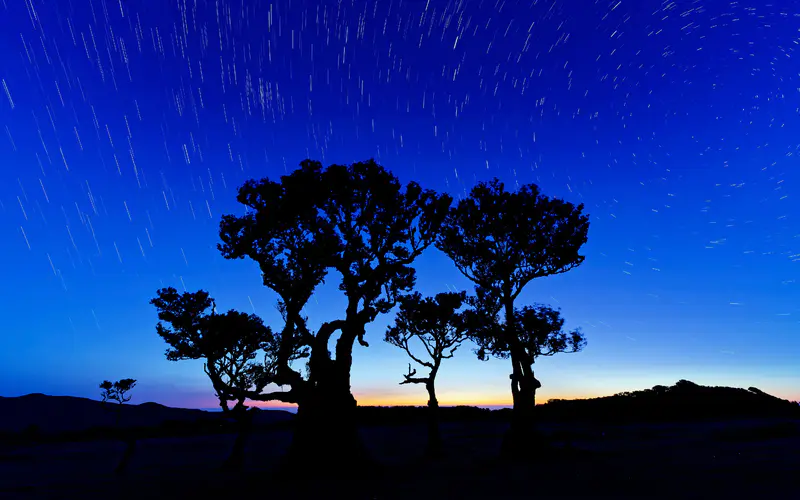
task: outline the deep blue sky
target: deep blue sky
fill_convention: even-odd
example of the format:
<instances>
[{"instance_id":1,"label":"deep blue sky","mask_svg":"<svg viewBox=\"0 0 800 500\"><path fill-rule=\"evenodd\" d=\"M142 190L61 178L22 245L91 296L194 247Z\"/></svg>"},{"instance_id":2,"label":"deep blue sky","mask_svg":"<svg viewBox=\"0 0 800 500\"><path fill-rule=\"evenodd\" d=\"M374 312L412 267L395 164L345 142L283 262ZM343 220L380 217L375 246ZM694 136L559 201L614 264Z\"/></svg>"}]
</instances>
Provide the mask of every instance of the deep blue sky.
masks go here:
<instances>
[{"instance_id":1,"label":"deep blue sky","mask_svg":"<svg viewBox=\"0 0 800 500\"><path fill-rule=\"evenodd\" d=\"M583 353L550 358L538 364L541 398L595 396L689 379L704 384L754 386L787 398L800 399L800 284L800 227L796 194L800 96L797 70L798 2L632 1L348 1L295 2L86 0L82 1L3 0L0 10L0 239L4 325L0 341L0 395L40 392L95 397L101 379L138 378L135 398L182 406L214 407L213 392L197 362L167 363L150 300L161 286L209 290L223 309L238 308L276 323L275 296L262 286L254 263L224 261L215 249L220 215L242 211L235 201L235 188L248 178L286 174L305 158L344 163L373 157L402 178L461 197L478 181L497 176L509 184L535 182L548 194L584 203L592 218L585 264L568 274L531 283L520 299L560 306L569 327L583 327L590 343ZM369 327L371 347L355 349L353 389L361 403L424 403L424 390L397 384L408 363L404 354L380 341L391 314ZM479 362L467 347L439 373L441 403L510 403L505 361ZM430 294L470 284L433 248L418 262L418 290ZM333 282L311 300L308 313L314 323L337 316L343 301Z\"/></svg>"}]
</instances>

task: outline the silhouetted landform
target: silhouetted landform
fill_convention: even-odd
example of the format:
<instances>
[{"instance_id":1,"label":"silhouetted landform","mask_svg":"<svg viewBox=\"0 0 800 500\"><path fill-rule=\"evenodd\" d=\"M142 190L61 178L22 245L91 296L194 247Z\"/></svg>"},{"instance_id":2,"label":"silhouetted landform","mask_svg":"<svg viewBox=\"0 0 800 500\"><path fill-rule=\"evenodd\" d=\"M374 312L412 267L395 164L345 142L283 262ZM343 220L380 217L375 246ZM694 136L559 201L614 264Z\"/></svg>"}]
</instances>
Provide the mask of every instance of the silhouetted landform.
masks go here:
<instances>
[{"instance_id":1,"label":"silhouetted landform","mask_svg":"<svg viewBox=\"0 0 800 500\"><path fill-rule=\"evenodd\" d=\"M537 420L541 422L631 423L640 422L668 422L702 420L717 420L751 418L800 418L800 407L797 403L778 398L753 387L746 389L739 388L702 386L682 379L672 387L656 386L650 389L621 393L611 396L586 399L564 400L551 400L536 407ZM411 423L424 422L426 417L425 407L358 407L359 422L368 425ZM488 421L509 422L511 418L511 409L500 409L492 410L468 406L440 407L440 418L442 422Z\"/></svg>"},{"instance_id":2,"label":"silhouetted landform","mask_svg":"<svg viewBox=\"0 0 800 500\"><path fill-rule=\"evenodd\" d=\"M242 454L241 471L233 474L220 467L231 454L232 436L238 431L233 423L226 424L221 412L174 409L150 403L129 406L128 410L152 415L151 420L127 414L128 422L161 424L148 430L134 428L126 432L136 438L136 453L131 457L123 490L115 468L126 448L112 428L103 436L97 427L57 438L21 440L6 432L0 439L0 467L0 497L107 499L111 490L114 498L154 498L233 497L263 493L265 483L275 498L431 499L452 498L569 498L789 498L796 489L796 472L800 464L800 415L798 405L751 389L699 386L683 380L672 387L660 387L602 398L552 402L537 406L537 426L545 445L539 448L532 463L513 464L501 458L500 439L511 423L511 409L492 410L465 406L440 408L443 454L434 458L422 458L427 435L427 407L358 407L357 413L361 437L382 468L335 480L311 476L298 481L280 468L292 442L294 415L281 411L254 411L255 420L277 422L254 427ZM19 398L0 398L0 419L8 430L30 424L31 420L11 424L12 416L61 414L59 429L82 415L97 419L103 403L84 399L31 395ZM257 483L236 479L258 476ZM532 487L531 478L547 478Z\"/></svg>"},{"instance_id":3,"label":"silhouetted landform","mask_svg":"<svg viewBox=\"0 0 800 500\"><path fill-rule=\"evenodd\" d=\"M77 397L31 394L18 397L0 397L0 432L3 436L20 435L30 438L45 438L49 437L76 438L104 437L113 433L115 428L144 430L149 429L160 429L160 434L200 433L223 432L233 425L220 413L201 410L174 408L151 402L134 405L118 405ZM281 410L255 410L254 426L261 427L289 422L295 416L289 412ZM117 412L120 412L117 426Z\"/></svg>"},{"instance_id":4,"label":"silhouetted landform","mask_svg":"<svg viewBox=\"0 0 800 500\"><path fill-rule=\"evenodd\" d=\"M515 464L500 458L500 440L509 425L510 412L464 407L451 410L450 416L506 416L506 421L442 422L443 455L433 459L422 456L427 437L424 407L417 408L418 423L359 426L361 435L381 468L365 475L362 470L341 479L287 476L281 466L291 443L293 430L278 425L252 432L244 451L241 472L231 473L219 467L231 453L233 432L139 438L123 483L113 470L125 450L119 439L95 439L78 442L40 442L0 448L0 498L72 498L89 499L232 498L264 496L298 499L336 498L382 500L467 498L494 499L527 498L682 499L731 498L764 499L797 497L797 472L800 468L800 419L736 419L717 421L618 425L571 422L557 423L540 422L538 427L549 444L534 454L534 463ZM414 408L372 408L366 408L362 414L412 415Z\"/></svg>"},{"instance_id":5,"label":"silhouetted landform","mask_svg":"<svg viewBox=\"0 0 800 500\"><path fill-rule=\"evenodd\" d=\"M613 396L580 400L552 400L538 409L542 418L546 420L575 421L588 419L620 423L642 421L673 421L744 418L800 418L800 405L768 394L754 387L748 389L712 386L703 386L682 379L672 387L658 386L645 390L619 393Z\"/></svg>"},{"instance_id":6,"label":"silhouetted landform","mask_svg":"<svg viewBox=\"0 0 800 500\"><path fill-rule=\"evenodd\" d=\"M552 400L537 406L537 420L543 423L566 423L570 422L616 424L643 422L672 422L706 420L779 418L800 418L800 405L765 393L756 388L707 387L683 380L670 387L656 386L650 389L621 393L606 397L570 400ZM117 407L84 398L32 394L19 397L0 397L0 434L7 442L13 435L14 441L51 438L61 440L101 439L113 435ZM173 408L154 403L144 403L137 405L123 405L120 409L119 427L137 430L145 436L162 436L235 432L234 423L220 412ZM356 413L359 426L372 426L418 424L428 422L427 408L423 406L359 406ZM441 423L468 422L491 422L505 424L511 422L511 408L489 409L468 406L440 407ZM255 409L253 429L292 425L295 415L287 411Z\"/></svg>"}]
</instances>

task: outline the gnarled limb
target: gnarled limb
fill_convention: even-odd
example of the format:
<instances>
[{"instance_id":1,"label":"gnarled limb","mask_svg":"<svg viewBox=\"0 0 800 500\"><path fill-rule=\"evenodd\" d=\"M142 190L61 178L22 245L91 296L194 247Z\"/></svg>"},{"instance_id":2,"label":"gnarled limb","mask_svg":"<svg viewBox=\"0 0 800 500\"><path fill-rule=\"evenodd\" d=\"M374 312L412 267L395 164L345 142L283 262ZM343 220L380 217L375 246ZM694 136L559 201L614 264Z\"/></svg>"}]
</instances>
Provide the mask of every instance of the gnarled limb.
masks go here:
<instances>
[{"instance_id":1,"label":"gnarled limb","mask_svg":"<svg viewBox=\"0 0 800 500\"><path fill-rule=\"evenodd\" d=\"M413 377L417 373L416 369L412 369L410 364L408 365L409 371L407 374L403 375L404 380L398 384L402 385L412 383L424 383L426 384L430 382L430 377Z\"/></svg>"}]
</instances>

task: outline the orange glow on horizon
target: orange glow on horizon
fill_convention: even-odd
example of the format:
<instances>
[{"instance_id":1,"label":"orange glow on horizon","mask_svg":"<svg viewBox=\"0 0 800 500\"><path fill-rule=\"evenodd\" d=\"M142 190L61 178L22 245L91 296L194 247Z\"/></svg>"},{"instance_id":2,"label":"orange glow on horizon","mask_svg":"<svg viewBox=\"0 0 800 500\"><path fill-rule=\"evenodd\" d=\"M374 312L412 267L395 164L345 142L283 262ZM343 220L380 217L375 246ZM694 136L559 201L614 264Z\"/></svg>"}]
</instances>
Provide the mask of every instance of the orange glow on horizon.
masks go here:
<instances>
[{"instance_id":1,"label":"orange glow on horizon","mask_svg":"<svg viewBox=\"0 0 800 500\"><path fill-rule=\"evenodd\" d=\"M427 396L423 394L418 395L400 396L394 395L390 396L377 394L354 393L355 398L360 406L427 406ZM477 395L473 396L457 394L455 395L443 395L438 398L440 406L460 406L495 407L512 406L513 403L510 396L493 397L489 395ZM284 408L293 408L297 405L278 401L248 401L248 406L279 409ZM544 403L551 399L580 399L598 397L598 395L591 394L581 395L571 394L569 395L551 395L537 397L537 403ZM194 404L193 408L212 409L220 408L217 399L203 399Z\"/></svg>"},{"instance_id":2,"label":"orange glow on horizon","mask_svg":"<svg viewBox=\"0 0 800 500\"><path fill-rule=\"evenodd\" d=\"M426 406L428 400L426 396L414 396L400 397L396 396L388 398L378 394L374 395L360 394L354 394L359 405L364 406ZM505 406L513 404L510 398L500 397L495 398L458 396L450 397L438 397L440 406L456 406L460 405L475 406Z\"/></svg>"},{"instance_id":3,"label":"orange glow on horizon","mask_svg":"<svg viewBox=\"0 0 800 500\"><path fill-rule=\"evenodd\" d=\"M426 395L410 395L406 397L399 397L395 395L389 397L385 395L356 393L355 398L360 406L427 406L427 399ZM513 403L510 397L487 397L486 395L470 397L466 395L440 396L439 401L440 406L455 406L498 407L511 407ZM537 404L545 403L551 399L562 399L566 400L579 399L586 399L613 395L611 394L568 394L563 395L542 395L537 397ZM296 408L295 404L285 403L278 401L248 401L247 405L267 409ZM191 408L210 409L220 409L218 400L211 398L201 400L185 407ZM794 402L800 402L800 396L790 397L776 396Z\"/></svg>"}]
</instances>

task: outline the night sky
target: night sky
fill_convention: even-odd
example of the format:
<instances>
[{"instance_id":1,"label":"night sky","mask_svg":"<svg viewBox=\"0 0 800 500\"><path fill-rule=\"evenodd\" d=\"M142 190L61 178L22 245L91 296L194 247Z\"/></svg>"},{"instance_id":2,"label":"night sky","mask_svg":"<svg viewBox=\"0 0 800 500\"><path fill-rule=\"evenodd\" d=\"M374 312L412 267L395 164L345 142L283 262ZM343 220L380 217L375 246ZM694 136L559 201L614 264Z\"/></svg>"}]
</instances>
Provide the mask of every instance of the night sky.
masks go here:
<instances>
[{"instance_id":1,"label":"night sky","mask_svg":"<svg viewBox=\"0 0 800 500\"><path fill-rule=\"evenodd\" d=\"M604 395L687 379L707 385L753 386L785 398L800 399L800 225L797 190L800 147L799 2L686 0L372 1L260 1L2 0L0 7L0 231L3 327L0 336L0 395L11 396L37 392L98 398L100 380L130 377L140 380L132 402L154 401L174 406L216 407L215 397L199 362L168 362L155 328L157 311L147 303L161 286L210 291L220 308L253 312L280 328L275 295L263 286L254 262L224 260L216 249L221 214L244 212L235 200L237 187L247 179L282 176L308 157L330 165L374 158L404 180L463 197L476 182L497 176L508 185L536 182L546 194L585 204L591 220L585 263L567 274L531 282L519 303L541 302L560 307L569 327L582 327L589 341L586 350L537 362L540 400ZM381 341L391 313L368 327L369 348L355 346L352 390L361 404L424 404L427 394L418 386L399 385L408 362L405 353ZM441 404L511 404L508 361L480 362L467 346L444 364L437 380ZM444 255L431 248L418 262L418 290L425 294L471 287ZM313 325L340 315L344 301L332 278L311 300L307 312Z\"/></svg>"}]
</instances>

